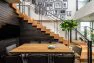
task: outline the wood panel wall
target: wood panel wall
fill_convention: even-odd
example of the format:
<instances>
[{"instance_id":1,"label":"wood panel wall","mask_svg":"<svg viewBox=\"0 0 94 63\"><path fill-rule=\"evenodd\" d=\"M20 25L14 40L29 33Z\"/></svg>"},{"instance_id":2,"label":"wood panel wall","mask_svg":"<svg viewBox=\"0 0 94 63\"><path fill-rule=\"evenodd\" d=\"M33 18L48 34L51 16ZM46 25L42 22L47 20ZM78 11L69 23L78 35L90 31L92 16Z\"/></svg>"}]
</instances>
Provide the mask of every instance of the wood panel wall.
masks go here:
<instances>
[{"instance_id":1,"label":"wood panel wall","mask_svg":"<svg viewBox=\"0 0 94 63\"><path fill-rule=\"evenodd\" d=\"M16 13L15 12L10 6L8 3L2 0L0 0L0 22L2 22L10 24L18 25L19 21L18 23L19 19L17 17Z\"/></svg>"}]
</instances>

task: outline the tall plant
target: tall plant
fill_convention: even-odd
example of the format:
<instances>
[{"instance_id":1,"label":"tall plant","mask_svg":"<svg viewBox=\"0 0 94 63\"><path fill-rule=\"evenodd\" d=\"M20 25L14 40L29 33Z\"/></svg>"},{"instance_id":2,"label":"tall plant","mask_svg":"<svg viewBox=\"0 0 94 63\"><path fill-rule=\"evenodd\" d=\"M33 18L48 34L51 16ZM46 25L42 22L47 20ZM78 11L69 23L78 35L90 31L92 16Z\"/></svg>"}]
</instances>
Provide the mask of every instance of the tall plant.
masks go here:
<instances>
[{"instance_id":1,"label":"tall plant","mask_svg":"<svg viewBox=\"0 0 94 63\"><path fill-rule=\"evenodd\" d=\"M78 24L77 24L77 21L72 19L72 20L63 20L62 23L60 24L60 26L62 28L63 31L68 31L68 37L69 37L70 34L70 42L72 42L72 36L71 35L72 35L72 30L77 27ZM68 38L69 39L69 38ZM68 45L69 45L69 44Z\"/></svg>"}]
</instances>

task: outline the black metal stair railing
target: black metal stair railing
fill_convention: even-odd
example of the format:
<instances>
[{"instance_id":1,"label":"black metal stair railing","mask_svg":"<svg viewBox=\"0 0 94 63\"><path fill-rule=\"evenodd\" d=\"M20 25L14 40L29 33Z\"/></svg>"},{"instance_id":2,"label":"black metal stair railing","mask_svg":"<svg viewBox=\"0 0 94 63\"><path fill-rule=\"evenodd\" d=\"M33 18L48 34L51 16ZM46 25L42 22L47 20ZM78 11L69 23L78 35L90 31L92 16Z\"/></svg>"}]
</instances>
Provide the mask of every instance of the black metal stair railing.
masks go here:
<instances>
[{"instance_id":1,"label":"black metal stair railing","mask_svg":"<svg viewBox=\"0 0 94 63\"><path fill-rule=\"evenodd\" d=\"M88 50L87 48L88 51L88 55L87 53L88 57L88 63L92 63L92 40L90 40L85 36L76 29L74 30L78 32L77 33L86 41L84 42L88 42L87 43Z\"/></svg>"}]
</instances>

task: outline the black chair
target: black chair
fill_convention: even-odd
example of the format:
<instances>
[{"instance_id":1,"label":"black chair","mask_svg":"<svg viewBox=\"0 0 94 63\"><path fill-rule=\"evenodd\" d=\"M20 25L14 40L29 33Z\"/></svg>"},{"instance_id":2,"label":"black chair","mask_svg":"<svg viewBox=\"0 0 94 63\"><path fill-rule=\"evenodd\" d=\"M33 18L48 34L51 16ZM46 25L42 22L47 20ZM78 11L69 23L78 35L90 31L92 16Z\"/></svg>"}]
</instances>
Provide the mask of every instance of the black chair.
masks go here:
<instances>
[{"instance_id":1,"label":"black chair","mask_svg":"<svg viewBox=\"0 0 94 63\"><path fill-rule=\"evenodd\" d=\"M81 55L82 49L83 48L77 45L74 45L72 48L73 52L74 50L75 56L76 57L78 57L78 59Z\"/></svg>"},{"instance_id":2,"label":"black chair","mask_svg":"<svg viewBox=\"0 0 94 63\"><path fill-rule=\"evenodd\" d=\"M31 54L33 55L29 55L27 58L27 63L48 63L48 55L44 54Z\"/></svg>"},{"instance_id":3,"label":"black chair","mask_svg":"<svg viewBox=\"0 0 94 63\"><path fill-rule=\"evenodd\" d=\"M6 57L5 58L5 62L8 63L23 63L22 58L19 56L8 56Z\"/></svg>"},{"instance_id":4,"label":"black chair","mask_svg":"<svg viewBox=\"0 0 94 63\"><path fill-rule=\"evenodd\" d=\"M77 45L74 45L72 48L73 52L74 50L75 56L75 62L77 63L77 62L81 63L80 57L81 55L82 49L83 48Z\"/></svg>"},{"instance_id":5,"label":"black chair","mask_svg":"<svg viewBox=\"0 0 94 63\"><path fill-rule=\"evenodd\" d=\"M4 57L5 63L23 63L22 58L20 54L11 54L10 51L18 46L16 45L18 44L13 44L6 47L6 55Z\"/></svg>"},{"instance_id":6,"label":"black chair","mask_svg":"<svg viewBox=\"0 0 94 63\"><path fill-rule=\"evenodd\" d=\"M57 54L53 56L54 61L53 59L54 63L74 63L75 59L75 58L74 54L61 54L63 55L59 54L61 55Z\"/></svg>"}]
</instances>

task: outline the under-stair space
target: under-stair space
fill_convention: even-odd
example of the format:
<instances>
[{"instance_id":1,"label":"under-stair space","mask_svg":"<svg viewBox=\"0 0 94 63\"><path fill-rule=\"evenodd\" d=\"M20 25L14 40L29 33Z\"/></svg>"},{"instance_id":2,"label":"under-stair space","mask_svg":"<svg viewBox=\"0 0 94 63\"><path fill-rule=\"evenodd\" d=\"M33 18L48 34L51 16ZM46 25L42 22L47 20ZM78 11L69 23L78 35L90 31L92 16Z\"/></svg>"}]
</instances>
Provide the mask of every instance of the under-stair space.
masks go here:
<instances>
[{"instance_id":1,"label":"under-stair space","mask_svg":"<svg viewBox=\"0 0 94 63\"><path fill-rule=\"evenodd\" d=\"M0 28L0 40L4 40L12 38L18 38L20 35L20 26L8 24L5 25L1 27L3 28Z\"/></svg>"},{"instance_id":2,"label":"under-stair space","mask_svg":"<svg viewBox=\"0 0 94 63\"><path fill-rule=\"evenodd\" d=\"M28 23L28 21L24 20L21 19L20 22L20 43L22 43L22 44L27 42L28 43L54 43L58 42L58 39L54 39L54 37L52 36L50 36L50 34L46 32L45 34L45 31L41 31L41 29L39 28L35 28L37 27L32 24L33 23Z\"/></svg>"}]
</instances>

